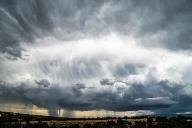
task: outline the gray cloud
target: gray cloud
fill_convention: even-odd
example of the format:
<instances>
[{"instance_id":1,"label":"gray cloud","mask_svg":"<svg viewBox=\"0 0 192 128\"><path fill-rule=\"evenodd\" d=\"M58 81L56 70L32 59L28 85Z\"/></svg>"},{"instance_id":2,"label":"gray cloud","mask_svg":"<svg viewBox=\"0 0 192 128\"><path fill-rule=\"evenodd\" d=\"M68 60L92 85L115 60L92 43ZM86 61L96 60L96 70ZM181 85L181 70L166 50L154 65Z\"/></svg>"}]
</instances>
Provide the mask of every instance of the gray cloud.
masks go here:
<instances>
[{"instance_id":1,"label":"gray cloud","mask_svg":"<svg viewBox=\"0 0 192 128\"><path fill-rule=\"evenodd\" d=\"M116 111L129 111L146 110L150 110L159 113L159 112L164 113L168 112L171 113L186 111L186 110L191 111L191 104L187 103L191 100L191 96L188 94L181 93L180 90L184 89L184 86L178 86L173 83L166 81L154 82L150 84L137 84L137 83L130 85L125 86L122 90L114 92L110 91L110 89L97 91L92 88L88 88L83 84L78 83L73 85L69 88L64 89L59 86L52 86L49 88L43 88L27 86L27 83L22 83L15 87L11 86L7 83L2 81L0 85L1 97L6 97L6 100L0 102L6 103L11 101L17 100L22 102L26 104L36 105L39 107L47 108L52 113L59 108L62 108L70 110L97 110L102 109ZM115 88L117 89L119 85Z\"/></svg>"},{"instance_id":2,"label":"gray cloud","mask_svg":"<svg viewBox=\"0 0 192 128\"><path fill-rule=\"evenodd\" d=\"M62 108L73 110L96 110L101 109L117 111L150 110L156 113L172 113L190 111L192 106L189 102L192 99L191 94L189 65L191 65L191 57L185 54L180 54L176 51L183 51L187 50L190 54L192 37L189 35L192 31L191 23L192 21L191 13L192 9L192 4L190 0L177 0L173 1L167 0L112 0L108 1L88 0L73 0L69 1L65 0L21 0L17 1L13 0L1 0L0 5L0 59L3 59L0 63L0 81L0 89L1 103L12 102L19 102L49 109L50 114L56 114L55 109ZM113 37L115 42L120 42L120 46L113 42L113 39L109 40L104 38L99 45L100 37L105 37L110 33L115 33L121 37L130 37L134 39L135 47L132 47L130 40L118 41ZM46 38L54 39L48 45ZM92 42L87 39L93 38L97 41ZM86 39L84 44L78 40ZM71 44L63 47L63 44L67 43ZM162 48L162 51L155 48ZM29 55L25 54L29 50ZM55 47L59 44L60 47Z\"/></svg>"},{"instance_id":3,"label":"gray cloud","mask_svg":"<svg viewBox=\"0 0 192 128\"><path fill-rule=\"evenodd\" d=\"M115 81L112 79L101 79L100 82L101 85L114 85Z\"/></svg>"},{"instance_id":4,"label":"gray cloud","mask_svg":"<svg viewBox=\"0 0 192 128\"><path fill-rule=\"evenodd\" d=\"M50 86L50 82L49 81L45 79L42 79L38 81L35 81L39 86L48 87Z\"/></svg>"},{"instance_id":5,"label":"gray cloud","mask_svg":"<svg viewBox=\"0 0 192 128\"><path fill-rule=\"evenodd\" d=\"M24 50L22 46L23 41L27 43L32 42L36 39L51 35L63 40L73 40L86 37L101 35L110 31L115 31L122 34L131 35L138 39L141 44L145 46L166 47L170 49L191 49L191 38L190 34L192 30L190 23L192 19L190 15L192 10L191 7L191 1L189 0L164 1L152 0L148 1L132 0L123 0L101 1L92 1L84 0L80 1L76 0L68 1L55 0L57 1L45 0L37 1L39 0L27 1L23 0L17 1L12 0L8 1L2 0L0 3L0 29L1 27L0 36L1 37L0 44L0 51L8 57L13 59L18 57L22 58L22 54Z\"/></svg>"}]
</instances>

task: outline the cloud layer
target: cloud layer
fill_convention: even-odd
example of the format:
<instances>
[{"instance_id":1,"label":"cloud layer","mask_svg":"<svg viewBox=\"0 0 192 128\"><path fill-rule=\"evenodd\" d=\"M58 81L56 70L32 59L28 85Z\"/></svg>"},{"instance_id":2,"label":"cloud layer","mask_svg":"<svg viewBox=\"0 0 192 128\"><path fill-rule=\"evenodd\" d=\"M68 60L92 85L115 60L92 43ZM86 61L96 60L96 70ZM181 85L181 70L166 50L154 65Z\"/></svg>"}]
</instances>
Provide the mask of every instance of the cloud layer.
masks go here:
<instances>
[{"instance_id":1,"label":"cloud layer","mask_svg":"<svg viewBox=\"0 0 192 128\"><path fill-rule=\"evenodd\" d=\"M50 110L50 114L55 114L52 110L62 108L69 110L102 110L100 109L115 111L133 111L144 110L153 112L157 114L172 114L181 112L190 112L192 105L188 102L192 99L191 77L191 70L190 65L192 64L191 49L191 38L190 33L192 29L190 24L192 19L191 14L191 1L187 0L166 1L150 0L146 1L132 0L112 0L108 1L70 0L72 1L60 0L53 1L49 0L21 0L17 1L13 0L8 1L2 0L0 3L0 39L0 89L1 103L20 103L26 105L35 105L41 108L46 108Z\"/></svg>"}]
</instances>

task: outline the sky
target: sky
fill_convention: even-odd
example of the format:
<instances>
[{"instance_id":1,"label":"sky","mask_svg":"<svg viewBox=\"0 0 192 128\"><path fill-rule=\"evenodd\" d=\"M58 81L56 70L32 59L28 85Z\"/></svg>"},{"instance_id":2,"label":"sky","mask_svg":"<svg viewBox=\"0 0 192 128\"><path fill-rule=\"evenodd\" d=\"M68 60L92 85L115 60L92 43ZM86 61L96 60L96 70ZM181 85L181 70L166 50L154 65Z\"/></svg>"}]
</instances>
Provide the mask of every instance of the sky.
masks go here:
<instances>
[{"instance_id":1,"label":"sky","mask_svg":"<svg viewBox=\"0 0 192 128\"><path fill-rule=\"evenodd\" d=\"M57 116L76 117L107 116L127 116L151 114L158 115L169 115L181 113L192 113L192 50L192 24L192 0L53 0L0 0L0 110L6 111Z\"/></svg>"}]
</instances>

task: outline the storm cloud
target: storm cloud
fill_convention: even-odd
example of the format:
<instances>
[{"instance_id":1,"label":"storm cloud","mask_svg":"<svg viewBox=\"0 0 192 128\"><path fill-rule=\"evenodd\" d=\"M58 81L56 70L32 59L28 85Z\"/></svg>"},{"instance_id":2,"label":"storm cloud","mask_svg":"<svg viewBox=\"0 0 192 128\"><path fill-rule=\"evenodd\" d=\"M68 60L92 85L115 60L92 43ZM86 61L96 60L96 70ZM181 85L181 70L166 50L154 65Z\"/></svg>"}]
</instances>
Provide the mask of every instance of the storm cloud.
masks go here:
<instances>
[{"instance_id":1,"label":"storm cloud","mask_svg":"<svg viewBox=\"0 0 192 128\"><path fill-rule=\"evenodd\" d=\"M54 36L57 38L64 40L73 40L106 34L111 31L115 31L122 34L134 36L142 45L151 46L158 46L173 49L184 49L186 50L191 48L191 38L190 34L192 29L190 24L192 19L191 16L191 6L192 4L190 0L163 1L153 0L146 1L134 0L128 0L92 1L84 0L80 1L76 0L69 1L63 0L56 0L56 2L49 0L29 0L27 1L23 0L19 1L9 0L11 1L2 0L0 4L1 10L0 8L1 22L0 26L1 30L1 45L0 49L2 53L6 54L10 57L22 57L23 48L21 43L31 43L38 38L42 38L46 36Z\"/></svg>"},{"instance_id":2,"label":"storm cloud","mask_svg":"<svg viewBox=\"0 0 192 128\"><path fill-rule=\"evenodd\" d=\"M192 111L190 102L192 98L192 91L191 66L192 62L191 51L192 46L191 44L192 38L190 34L192 31L191 21L192 23L192 2L189 0L131 0L111 0L107 1L97 0L28 0L1 0L0 5L0 86L0 104L13 103L18 103L26 105L35 105L40 108L47 108L51 114L57 113L53 111L62 108L70 111L77 110L87 111L92 110L131 111L148 110L157 114L172 114Z\"/></svg>"}]
</instances>

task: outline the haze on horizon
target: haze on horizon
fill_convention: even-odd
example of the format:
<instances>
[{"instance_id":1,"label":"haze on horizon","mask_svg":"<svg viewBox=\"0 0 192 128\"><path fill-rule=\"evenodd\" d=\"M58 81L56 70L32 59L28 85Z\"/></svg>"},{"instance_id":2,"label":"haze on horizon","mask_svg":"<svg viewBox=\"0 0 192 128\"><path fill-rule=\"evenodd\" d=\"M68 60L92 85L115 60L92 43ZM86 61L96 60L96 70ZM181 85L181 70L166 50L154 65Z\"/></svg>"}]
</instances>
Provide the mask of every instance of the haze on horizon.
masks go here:
<instances>
[{"instance_id":1,"label":"haze on horizon","mask_svg":"<svg viewBox=\"0 0 192 128\"><path fill-rule=\"evenodd\" d=\"M0 111L11 111L25 113L59 116L75 117L110 116L125 116L152 114L159 114L168 115L180 113L186 113L190 114L192 111L192 50L192 38L191 34L192 30L192 0L109 0L107 1L101 0L2 0L0 2Z\"/></svg>"}]
</instances>

